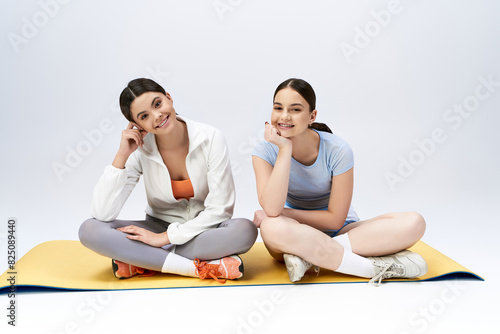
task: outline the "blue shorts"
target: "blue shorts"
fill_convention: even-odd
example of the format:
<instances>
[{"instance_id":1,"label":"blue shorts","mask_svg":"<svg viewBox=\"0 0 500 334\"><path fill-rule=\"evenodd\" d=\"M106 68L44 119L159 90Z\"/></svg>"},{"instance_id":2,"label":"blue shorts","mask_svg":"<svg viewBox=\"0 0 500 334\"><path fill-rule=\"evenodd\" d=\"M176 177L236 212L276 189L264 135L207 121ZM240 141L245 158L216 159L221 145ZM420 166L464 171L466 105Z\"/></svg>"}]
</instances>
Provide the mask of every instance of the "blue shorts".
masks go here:
<instances>
[{"instance_id":1,"label":"blue shorts","mask_svg":"<svg viewBox=\"0 0 500 334\"><path fill-rule=\"evenodd\" d=\"M356 220L347 220L340 229L334 230L320 230L323 232L333 238L334 237L346 226L350 224L350 223L357 222Z\"/></svg>"}]
</instances>

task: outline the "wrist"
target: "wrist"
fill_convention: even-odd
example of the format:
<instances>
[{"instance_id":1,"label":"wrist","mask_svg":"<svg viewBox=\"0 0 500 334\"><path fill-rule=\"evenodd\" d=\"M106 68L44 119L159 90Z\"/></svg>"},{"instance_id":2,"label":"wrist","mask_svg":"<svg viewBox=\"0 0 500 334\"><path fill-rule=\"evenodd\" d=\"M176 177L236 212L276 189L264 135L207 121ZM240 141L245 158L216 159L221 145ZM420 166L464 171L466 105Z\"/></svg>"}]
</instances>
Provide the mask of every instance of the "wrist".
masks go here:
<instances>
[{"instance_id":1,"label":"wrist","mask_svg":"<svg viewBox=\"0 0 500 334\"><path fill-rule=\"evenodd\" d=\"M288 143L285 143L277 148L279 148L279 153L285 154L292 155L292 143L290 140Z\"/></svg>"},{"instance_id":2,"label":"wrist","mask_svg":"<svg viewBox=\"0 0 500 334\"><path fill-rule=\"evenodd\" d=\"M129 156L130 155L124 154L119 152L115 157L112 164L115 167L119 169L124 169Z\"/></svg>"},{"instance_id":3,"label":"wrist","mask_svg":"<svg viewBox=\"0 0 500 334\"><path fill-rule=\"evenodd\" d=\"M170 244L170 241L168 236L168 232L166 231L161 233L163 238L163 243L164 245L162 247Z\"/></svg>"}]
</instances>

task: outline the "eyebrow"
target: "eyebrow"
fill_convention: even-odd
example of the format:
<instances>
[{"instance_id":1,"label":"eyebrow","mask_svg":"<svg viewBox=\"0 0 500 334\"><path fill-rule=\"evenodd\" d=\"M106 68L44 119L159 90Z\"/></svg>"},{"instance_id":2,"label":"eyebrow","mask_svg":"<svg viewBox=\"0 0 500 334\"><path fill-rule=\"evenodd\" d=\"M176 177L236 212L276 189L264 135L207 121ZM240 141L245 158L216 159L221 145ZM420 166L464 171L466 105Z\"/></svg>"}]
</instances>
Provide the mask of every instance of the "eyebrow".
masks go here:
<instances>
[{"instance_id":1,"label":"eyebrow","mask_svg":"<svg viewBox=\"0 0 500 334\"><path fill-rule=\"evenodd\" d=\"M305 107L300 103L294 103L289 106L298 106ZM274 104L282 105L282 104L278 102L274 102Z\"/></svg>"},{"instance_id":2,"label":"eyebrow","mask_svg":"<svg viewBox=\"0 0 500 334\"><path fill-rule=\"evenodd\" d=\"M151 107L153 107L155 103L156 100L160 98L158 95L157 97L156 97L152 100ZM148 111L145 110L141 112L139 112L136 116L137 120L138 119L140 115Z\"/></svg>"}]
</instances>

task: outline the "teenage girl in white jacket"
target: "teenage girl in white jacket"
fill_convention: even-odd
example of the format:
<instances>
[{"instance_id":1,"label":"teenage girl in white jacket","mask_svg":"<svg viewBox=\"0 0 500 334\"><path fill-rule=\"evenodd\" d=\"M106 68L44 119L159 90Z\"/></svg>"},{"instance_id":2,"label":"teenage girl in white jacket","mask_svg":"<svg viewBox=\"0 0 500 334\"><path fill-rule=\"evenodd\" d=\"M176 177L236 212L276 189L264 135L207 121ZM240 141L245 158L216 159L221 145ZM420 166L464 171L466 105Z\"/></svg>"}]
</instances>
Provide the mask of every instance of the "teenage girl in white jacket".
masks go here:
<instances>
[{"instance_id":1,"label":"teenage girl in white jacket","mask_svg":"<svg viewBox=\"0 0 500 334\"><path fill-rule=\"evenodd\" d=\"M120 107L129 124L123 132L119 148L112 165L107 166L94 191L92 206L92 218L85 221L80 228L79 235L82 244L100 254L112 258L113 272L117 278L126 278L139 274L148 275L158 271L202 278L235 279L243 276L243 263L237 255L248 251L256 240L257 230L254 224L247 219L231 219L235 200L234 186L226 142L220 131L209 125L198 123L177 115L173 105L173 98L159 85L150 79L137 79L130 82L120 95ZM146 208L146 219L139 221L115 220L141 175L144 179L148 204Z\"/></svg>"}]
</instances>

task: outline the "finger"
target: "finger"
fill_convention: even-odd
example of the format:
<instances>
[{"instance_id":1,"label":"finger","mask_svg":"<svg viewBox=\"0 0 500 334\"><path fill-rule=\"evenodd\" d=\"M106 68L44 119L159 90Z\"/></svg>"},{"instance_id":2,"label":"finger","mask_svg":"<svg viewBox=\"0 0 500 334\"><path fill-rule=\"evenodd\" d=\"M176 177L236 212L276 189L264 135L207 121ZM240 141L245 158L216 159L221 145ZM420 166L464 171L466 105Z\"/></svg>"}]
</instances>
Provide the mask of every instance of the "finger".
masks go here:
<instances>
[{"instance_id":1,"label":"finger","mask_svg":"<svg viewBox=\"0 0 500 334\"><path fill-rule=\"evenodd\" d=\"M145 136L149 133L147 131L143 130L140 132L141 138L141 148L144 144L144 140Z\"/></svg>"},{"instance_id":2,"label":"finger","mask_svg":"<svg viewBox=\"0 0 500 334\"><path fill-rule=\"evenodd\" d=\"M133 132L136 137L134 140L135 140L138 146L143 147L144 143L144 138L147 134L148 132L139 127L138 129L132 129L134 130Z\"/></svg>"},{"instance_id":3,"label":"finger","mask_svg":"<svg viewBox=\"0 0 500 334\"><path fill-rule=\"evenodd\" d=\"M147 133L146 131L142 130L142 131L138 133L138 137L137 137L139 142L138 146L143 147L144 145L144 138ZM144 133L146 134L143 134Z\"/></svg>"},{"instance_id":4,"label":"finger","mask_svg":"<svg viewBox=\"0 0 500 334\"><path fill-rule=\"evenodd\" d=\"M270 132L271 132L271 135L278 135L277 130L277 129L273 127Z\"/></svg>"},{"instance_id":5,"label":"finger","mask_svg":"<svg viewBox=\"0 0 500 334\"><path fill-rule=\"evenodd\" d=\"M144 131L144 129L136 123L134 122L129 122L133 124L132 125L136 127L138 130L143 131Z\"/></svg>"},{"instance_id":6,"label":"finger","mask_svg":"<svg viewBox=\"0 0 500 334\"><path fill-rule=\"evenodd\" d=\"M116 229L119 230L123 232L130 233L138 234L138 232L139 228L133 225L128 225L130 226L121 227Z\"/></svg>"},{"instance_id":7,"label":"finger","mask_svg":"<svg viewBox=\"0 0 500 334\"><path fill-rule=\"evenodd\" d=\"M133 122L130 122L129 120L129 122L126 129L132 129L137 125Z\"/></svg>"},{"instance_id":8,"label":"finger","mask_svg":"<svg viewBox=\"0 0 500 334\"><path fill-rule=\"evenodd\" d=\"M274 133L278 136L281 136L281 134L278 128L274 127L272 128L273 132Z\"/></svg>"},{"instance_id":9,"label":"finger","mask_svg":"<svg viewBox=\"0 0 500 334\"><path fill-rule=\"evenodd\" d=\"M132 140L139 146L140 146L142 138L141 137L137 130L136 131L130 132L127 133L125 137L128 140Z\"/></svg>"},{"instance_id":10,"label":"finger","mask_svg":"<svg viewBox=\"0 0 500 334\"><path fill-rule=\"evenodd\" d=\"M272 127L268 122L266 122L265 129L265 139L268 140L270 139Z\"/></svg>"},{"instance_id":11,"label":"finger","mask_svg":"<svg viewBox=\"0 0 500 334\"><path fill-rule=\"evenodd\" d=\"M122 228L117 228L117 230L125 233L129 233L130 232L127 227L120 227Z\"/></svg>"}]
</instances>

